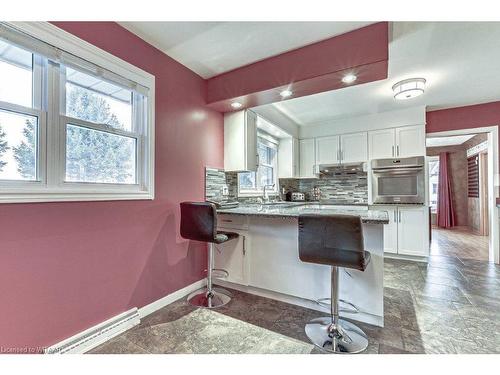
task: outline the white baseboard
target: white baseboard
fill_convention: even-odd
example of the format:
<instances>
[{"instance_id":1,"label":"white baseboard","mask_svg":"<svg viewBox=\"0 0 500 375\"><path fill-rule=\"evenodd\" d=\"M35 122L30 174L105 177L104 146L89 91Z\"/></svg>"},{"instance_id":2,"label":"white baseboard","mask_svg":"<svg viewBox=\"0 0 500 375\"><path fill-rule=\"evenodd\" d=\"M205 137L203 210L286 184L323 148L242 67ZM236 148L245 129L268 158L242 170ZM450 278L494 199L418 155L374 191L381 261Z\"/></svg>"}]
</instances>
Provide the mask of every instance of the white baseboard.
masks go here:
<instances>
[{"instance_id":1,"label":"white baseboard","mask_svg":"<svg viewBox=\"0 0 500 375\"><path fill-rule=\"evenodd\" d=\"M140 320L147 316L156 311L187 295L196 290L200 289L206 285L206 279L202 279L170 294L143 307L139 308L139 312Z\"/></svg>"},{"instance_id":2,"label":"white baseboard","mask_svg":"<svg viewBox=\"0 0 500 375\"><path fill-rule=\"evenodd\" d=\"M198 289L206 285L206 279L202 279L181 289L170 294L139 309L135 308L115 316L105 321L51 346L45 349L44 354L82 354L96 347L139 324L141 319Z\"/></svg>"},{"instance_id":3,"label":"white baseboard","mask_svg":"<svg viewBox=\"0 0 500 375\"><path fill-rule=\"evenodd\" d=\"M139 313L137 308L134 308L125 312L115 316L86 330L53 345L45 349L44 354L81 354L92 349L140 323Z\"/></svg>"}]
</instances>

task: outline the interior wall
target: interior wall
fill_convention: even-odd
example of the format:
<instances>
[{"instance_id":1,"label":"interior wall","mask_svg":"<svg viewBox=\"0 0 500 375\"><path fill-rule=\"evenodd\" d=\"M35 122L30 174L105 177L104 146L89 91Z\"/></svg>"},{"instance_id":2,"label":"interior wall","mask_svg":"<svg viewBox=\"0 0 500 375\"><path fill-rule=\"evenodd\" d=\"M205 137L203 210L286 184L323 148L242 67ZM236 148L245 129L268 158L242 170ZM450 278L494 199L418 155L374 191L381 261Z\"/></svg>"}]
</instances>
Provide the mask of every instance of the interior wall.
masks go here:
<instances>
[{"instance_id":1,"label":"interior wall","mask_svg":"<svg viewBox=\"0 0 500 375\"><path fill-rule=\"evenodd\" d=\"M0 312L0 347L9 348L36 347L40 350L133 307L141 307L202 278L206 262L206 253L202 244L186 241L179 236L179 201L204 199L204 166L223 167L223 115L206 107L206 83L202 78L115 23L111 22L54 22L57 26L143 69L156 76L156 121L155 197L153 201L79 202L69 203L2 204L0 210Z\"/></svg>"},{"instance_id":2,"label":"interior wall","mask_svg":"<svg viewBox=\"0 0 500 375\"><path fill-rule=\"evenodd\" d=\"M438 147L427 147L427 156L437 156L442 152L449 152L449 172L451 176L452 194L452 201L454 206L456 217L456 226L468 226L469 222L468 215L467 180L467 163L466 150L460 145L456 146Z\"/></svg>"}]
</instances>

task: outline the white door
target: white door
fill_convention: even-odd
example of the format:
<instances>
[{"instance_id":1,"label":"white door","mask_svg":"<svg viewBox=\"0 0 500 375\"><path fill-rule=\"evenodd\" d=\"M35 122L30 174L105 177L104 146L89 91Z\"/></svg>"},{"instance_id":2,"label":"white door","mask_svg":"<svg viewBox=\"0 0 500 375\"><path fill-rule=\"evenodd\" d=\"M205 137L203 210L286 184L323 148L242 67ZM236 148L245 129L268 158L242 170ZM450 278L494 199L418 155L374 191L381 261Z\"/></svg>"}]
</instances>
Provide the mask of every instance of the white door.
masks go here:
<instances>
[{"instance_id":1,"label":"white door","mask_svg":"<svg viewBox=\"0 0 500 375\"><path fill-rule=\"evenodd\" d=\"M395 129L382 129L368 132L368 141L369 159L378 159L391 158L395 157Z\"/></svg>"},{"instance_id":2,"label":"white door","mask_svg":"<svg viewBox=\"0 0 500 375\"><path fill-rule=\"evenodd\" d=\"M397 254L398 250L398 211L396 207L388 207L382 209L388 212L389 218L389 223L384 225L384 252Z\"/></svg>"},{"instance_id":3,"label":"white door","mask_svg":"<svg viewBox=\"0 0 500 375\"><path fill-rule=\"evenodd\" d=\"M368 147L367 132L362 132L360 133L355 133L351 134L341 135L340 139L341 141L341 163L353 163L366 162L368 159Z\"/></svg>"},{"instance_id":4,"label":"white door","mask_svg":"<svg viewBox=\"0 0 500 375\"><path fill-rule=\"evenodd\" d=\"M426 154L425 143L425 125L418 125L416 126L412 126L397 128L396 131L396 157L402 157L423 156Z\"/></svg>"},{"instance_id":5,"label":"white door","mask_svg":"<svg viewBox=\"0 0 500 375\"><path fill-rule=\"evenodd\" d=\"M249 247L248 240L248 232L231 230L231 231L239 233L239 237L221 244L215 245L214 258L214 268L226 270L229 274L226 280L238 284L247 285L248 272L247 269L247 256L246 252Z\"/></svg>"},{"instance_id":6,"label":"white door","mask_svg":"<svg viewBox=\"0 0 500 375\"><path fill-rule=\"evenodd\" d=\"M428 256L429 246L428 212L428 207L420 207L416 208L412 207L400 207L398 209L398 253L403 255Z\"/></svg>"},{"instance_id":7,"label":"white door","mask_svg":"<svg viewBox=\"0 0 500 375\"><path fill-rule=\"evenodd\" d=\"M328 137L324 137L316 138L316 165L327 164L336 164L340 163L340 152L339 143L340 136L332 136Z\"/></svg>"},{"instance_id":8,"label":"white door","mask_svg":"<svg viewBox=\"0 0 500 375\"><path fill-rule=\"evenodd\" d=\"M314 169L315 169L315 140L311 138L312 139L303 139L299 141L299 150L300 178L312 178L316 177Z\"/></svg>"}]
</instances>

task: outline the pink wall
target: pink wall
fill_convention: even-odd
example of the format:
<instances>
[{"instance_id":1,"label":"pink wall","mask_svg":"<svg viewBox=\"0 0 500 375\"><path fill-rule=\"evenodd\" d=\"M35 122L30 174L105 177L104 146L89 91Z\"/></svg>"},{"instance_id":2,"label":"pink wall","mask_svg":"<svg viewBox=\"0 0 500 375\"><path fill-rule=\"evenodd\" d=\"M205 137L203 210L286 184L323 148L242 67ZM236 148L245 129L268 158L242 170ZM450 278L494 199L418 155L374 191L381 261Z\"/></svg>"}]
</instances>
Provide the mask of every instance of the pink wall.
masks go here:
<instances>
[{"instance_id":1,"label":"pink wall","mask_svg":"<svg viewBox=\"0 0 500 375\"><path fill-rule=\"evenodd\" d=\"M492 126L500 126L500 101L467 106L426 112L426 133L430 133L453 130L468 129ZM498 196L496 202L500 204ZM499 140L500 142L500 133Z\"/></svg>"},{"instance_id":2,"label":"pink wall","mask_svg":"<svg viewBox=\"0 0 500 375\"><path fill-rule=\"evenodd\" d=\"M489 103L467 106L441 110L431 111L426 113L426 132L428 133L452 130L473 128L500 125L500 102L492 102Z\"/></svg>"},{"instance_id":3,"label":"pink wall","mask_svg":"<svg viewBox=\"0 0 500 375\"><path fill-rule=\"evenodd\" d=\"M190 243L179 237L179 201L204 199L204 166L223 167L223 123L221 114L206 107L206 81L115 23L109 22L55 22L54 24L139 67L156 76L156 197L154 201L16 204L0 205L0 347L25 347L48 346L132 307L140 307L202 278L206 257L199 244Z\"/></svg>"}]
</instances>

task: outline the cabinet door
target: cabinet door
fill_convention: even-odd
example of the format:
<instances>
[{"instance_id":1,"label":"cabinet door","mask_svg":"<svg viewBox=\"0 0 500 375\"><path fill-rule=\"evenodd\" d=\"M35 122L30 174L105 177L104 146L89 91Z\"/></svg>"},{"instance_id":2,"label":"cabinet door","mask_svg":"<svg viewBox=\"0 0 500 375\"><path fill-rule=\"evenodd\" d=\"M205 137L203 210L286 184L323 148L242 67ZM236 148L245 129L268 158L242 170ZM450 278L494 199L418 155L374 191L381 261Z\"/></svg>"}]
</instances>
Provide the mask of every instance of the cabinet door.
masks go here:
<instances>
[{"instance_id":1,"label":"cabinet door","mask_svg":"<svg viewBox=\"0 0 500 375\"><path fill-rule=\"evenodd\" d=\"M398 128L396 130L396 157L403 157L422 156L426 154L425 145L425 127L422 125L415 126L411 126Z\"/></svg>"},{"instance_id":2,"label":"cabinet door","mask_svg":"<svg viewBox=\"0 0 500 375\"><path fill-rule=\"evenodd\" d=\"M414 207L400 207L398 209L398 253L404 255L427 256L429 250L428 217L428 209L425 207L412 208Z\"/></svg>"},{"instance_id":3,"label":"cabinet door","mask_svg":"<svg viewBox=\"0 0 500 375\"><path fill-rule=\"evenodd\" d=\"M340 147L339 136L333 136L329 137L324 137L316 138L316 165L325 164L336 164L340 163Z\"/></svg>"},{"instance_id":4,"label":"cabinet door","mask_svg":"<svg viewBox=\"0 0 500 375\"><path fill-rule=\"evenodd\" d=\"M395 129L382 129L368 132L368 141L369 159L376 159L391 158L395 157Z\"/></svg>"},{"instance_id":5,"label":"cabinet door","mask_svg":"<svg viewBox=\"0 0 500 375\"><path fill-rule=\"evenodd\" d=\"M340 137L341 145L341 163L353 163L366 162L368 159L368 147L367 132L363 132L357 133L343 135Z\"/></svg>"},{"instance_id":6,"label":"cabinet door","mask_svg":"<svg viewBox=\"0 0 500 375\"><path fill-rule=\"evenodd\" d=\"M226 280L238 284L247 285L247 278L248 276L246 254L248 246L247 239L247 232L239 232L239 237L221 244L215 245L214 258L214 268L226 270L229 274Z\"/></svg>"},{"instance_id":7,"label":"cabinet door","mask_svg":"<svg viewBox=\"0 0 500 375\"><path fill-rule=\"evenodd\" d=\"M298 169L298 152L299 154L298 145L298 139L294 138L282 138L280 142L278 150L278 178L296 178L299 176Z\"/></svg>"},{"instance_id":8,"label":"cabinet door","mask_svg":"<svg viewBox=\"0 0 500 375\"><path fill-rule=\"evenodd\" d=\"M292 177L297 178L300 176L300 167L299 163L300 163L299 157L300 153L299 144L299 140L296 138L292 138Z\"/></svg>"},{"instance_id":9,"label":"cabinet door","mask_svg":"<svg viewBox=\"0 0 500 375\"><path fill-rule=\"evenodd\" d=\"M397 254L398 250L398 213L396 207L387 207L382 210L387 211L389 218L389 223L384 225L384 252Z\"/></svg>"},{"instance_id":10,"label":"cabinet door","mask_svg":"<svg viewBox=\"0 0 500 375\"><path fill-rule=\"evenodd\" d=\"M256 114L252 112L247 110L245 113L245 131L246 129L245 142L246 170L249 171L257 171L258 166L259 164L257 148L257 118Z\"/></svg>"},{"instance_id":11,"label":"cabinet door","mask_svg":"<svg viewBox=\"0 0 500 375\"><path fill-rule=\"evenodd\" d=\"M316 177L314 169L315 169L315 139L303 139L299 141L300 177L303 178L312 178Z\"/></svg>"},{"instance_id":12,"label":"cabinet door","mask_svg":"<svg viewBox=\"0 0 500 375\"><path fill-rule=\"evenodd\" d=\"M243 110L238 112L226 113L224 116L224 167L225 171L256 171L258 163L257 148L257 135L256 116L252 111Z\"/></svg>"}]
</instances>

